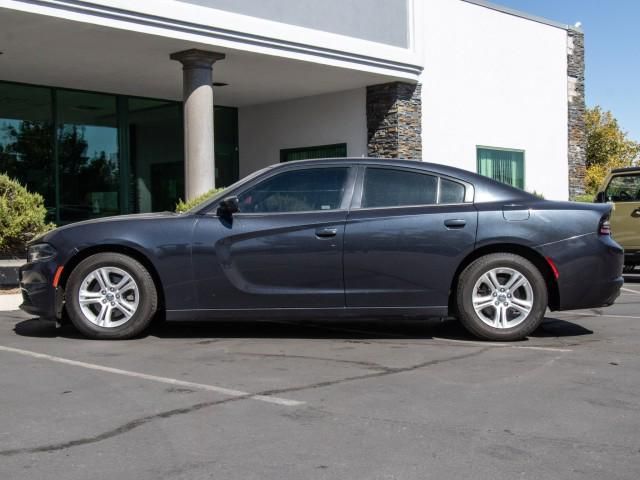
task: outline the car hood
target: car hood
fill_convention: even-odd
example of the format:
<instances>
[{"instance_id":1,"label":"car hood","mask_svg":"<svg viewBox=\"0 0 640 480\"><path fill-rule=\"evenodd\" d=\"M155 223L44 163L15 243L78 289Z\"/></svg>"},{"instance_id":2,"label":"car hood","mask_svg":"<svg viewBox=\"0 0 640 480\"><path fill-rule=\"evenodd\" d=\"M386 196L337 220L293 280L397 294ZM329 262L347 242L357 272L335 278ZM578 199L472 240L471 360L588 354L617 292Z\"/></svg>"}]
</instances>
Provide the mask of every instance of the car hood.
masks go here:
<instances>
[{"instance_id":1,"label":"car hood","mask_svg":"<svg viewBox=\"0 0 640 480\"><path fill-rule=\"evenodd\" d=\"M53 237L61 233L67 233L75 229L91 225L111 223L119 223L124 222L129 223L143 221L151 221L160 219L175 218L181 217L183 214L176 213L167 211L167 212L146 213L134 214L111 216L77 222L61 226L57 228L31 240L29 244L49 241Z\"/></svg>"}]
</instances>

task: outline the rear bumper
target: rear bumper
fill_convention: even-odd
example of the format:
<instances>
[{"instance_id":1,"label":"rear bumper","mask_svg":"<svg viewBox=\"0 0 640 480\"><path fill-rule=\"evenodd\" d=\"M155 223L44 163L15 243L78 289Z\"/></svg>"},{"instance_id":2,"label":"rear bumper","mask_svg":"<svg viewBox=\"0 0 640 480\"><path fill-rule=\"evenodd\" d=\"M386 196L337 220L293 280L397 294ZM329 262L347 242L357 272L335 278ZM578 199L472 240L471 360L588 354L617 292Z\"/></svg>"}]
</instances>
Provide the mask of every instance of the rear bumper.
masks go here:
<instances>
[{"instance_id":1,"label":"rear bumper","mask_svg":"<svg viewBox=\"0 0 640 480\"><path fill-rule=\"evenodd\" d=\"M567 310L602 307L613 304L618 296L624 281L622 275L624 259L624 250L609 236L602 236L594 233L542 246L538 249L545 257L549 257L558 268L559 276L557 280L558 292L558 304L553 306L555 310Z\"/></svg>"},{"instance_id":2,"label":"rear bumper","mask_svg":"<svg viewBox=\"0 0 640 480\"><path fill-rule=\"evenodd\" d=\"M62 302L62 290L53 287L52 281L56 266L53 262L44 262L40 263L29 263L20 268L19 274L20 286L23 299L20 309L31 315L37 316L44 319L54 319L59 318Z\"/></svg>"}]
</instances>

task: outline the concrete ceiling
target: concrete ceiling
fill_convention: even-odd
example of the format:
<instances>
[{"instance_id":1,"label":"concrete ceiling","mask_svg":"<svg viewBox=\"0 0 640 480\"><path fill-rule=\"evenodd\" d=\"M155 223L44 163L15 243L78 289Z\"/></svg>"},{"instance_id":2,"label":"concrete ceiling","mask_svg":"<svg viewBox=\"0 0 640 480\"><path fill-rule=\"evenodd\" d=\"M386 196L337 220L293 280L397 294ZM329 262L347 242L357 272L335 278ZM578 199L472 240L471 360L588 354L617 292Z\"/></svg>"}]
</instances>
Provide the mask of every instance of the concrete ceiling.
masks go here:
<instances>
[{"instance_id":1,"label":"concrete ceiling","mask_svg":"<svg viewBox=\"0 0 640 480\"><path fill-rule=\"evenodd\" d=\"M181 99L182 85L181 64L168 58L171 53L190 48L213 50L211 46L176 39L144 34L0 8L0 75L0 79L28 83L176 100ZM396 80L392 77L277 57L220 48L214 50L227 54L227 59L214 64L214 81L229 84L214 90L216 105L246 106L351 89Z\"/></svg>"}]
</instances>

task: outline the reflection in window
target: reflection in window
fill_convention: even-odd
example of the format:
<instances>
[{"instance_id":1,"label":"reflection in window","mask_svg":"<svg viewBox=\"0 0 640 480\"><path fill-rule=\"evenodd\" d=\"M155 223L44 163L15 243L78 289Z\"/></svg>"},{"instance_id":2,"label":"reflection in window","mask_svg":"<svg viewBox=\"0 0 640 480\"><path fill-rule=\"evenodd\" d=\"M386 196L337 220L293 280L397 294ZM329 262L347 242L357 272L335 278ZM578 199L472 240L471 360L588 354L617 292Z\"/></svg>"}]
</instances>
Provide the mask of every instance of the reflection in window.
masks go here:
<instances>
[{"instance_id":1,"label":"reflection in window","mask_svg":"<svg viewBox=\"0 0 640 480\"><path fill-rule=\"evenodd\" d=\"M58 160L60 172L60 220L64 223L95 217L120 214L119 191L119 158L115 96L72 91L58 91L58 117L59 126L57 140Z\"/></svg>"},{"instance_id":2,"label":"reflection in window","mask_svg":"<svg viewBox=\"0 0 640 480\"><path fill-rule=\"evenodd\" d=\"M437 203L437 177L421 173L390 169L369 167L366 171L362 203L362 208L390 207L416 205L429 205Z\"/></svg>"},{"instance_id":3,"label":"reflection in window","mask_svg":"<svg viewBox=\"0 0 640 480\"><path fill-rule=\"evenodd\" d=\"M0 83L0 172L18 180L27 187L30 191L40 193L44 198L50 220L55 219L55 192L53 150L53 125L51 113L51 93L49 89L8 83Z\"/></svg>"},{"instance_id":4,"label":"reflection in window","mask_svg":"<svg viewBox=\"0 0 640 480\"><path fill-rule=\"evenodd\" d=\"M183 135L180 103L138 98L130 98L128 102L129 134L131 173L130 183L131 187L130 210L142 212L173 210L180 198L184 198L184 162Z\"/></svg>"},{"instance_id":5,"label":"reflection in window","mask_svg":"<svg viewBox=\"0 0 640 480\"><path fill-rule=\"evenodd\" d=\"M240 213L286 212L333 210L340 208L348 172L348 168L342 167L334 168L320 168L296 170L282 173L263 181L239 195Z\"/></svg>"}]
</instances>

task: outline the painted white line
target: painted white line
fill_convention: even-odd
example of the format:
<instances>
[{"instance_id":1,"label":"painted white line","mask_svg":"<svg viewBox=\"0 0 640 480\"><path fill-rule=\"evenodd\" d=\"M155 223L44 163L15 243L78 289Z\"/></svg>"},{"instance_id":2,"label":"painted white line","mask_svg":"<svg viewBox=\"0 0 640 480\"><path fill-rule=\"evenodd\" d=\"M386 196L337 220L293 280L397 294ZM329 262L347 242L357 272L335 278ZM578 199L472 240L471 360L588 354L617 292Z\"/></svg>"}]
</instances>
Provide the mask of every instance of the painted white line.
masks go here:
<instances>
[{"instance_id":1,"label":"painted white line","mask_svg":"<svg viewBox=\"0 0 640 480\"><path fill-rule=\"evenodd\" d=\"M640 291L637 291L629 288L623 287L621 287L621 290L627 292L629 292L633 294L640 295Z\"/></svg>"},{"instance_id":2,"label":"painted white line","mask_svg":"<svg viewBox=\"0 0 640 480\"><path fill-rule=\"evenodd\" d=\"M253 395L248 392L216 386L186 381L125 370L58 357L26 350L3 346L0 346L0 351L9 352L58 363L125 376L147 380L177 386L209 391L234 397L246 397L250 399L286 406L298 406L304 404L305 402L293 400L267 395Z\"/></svg>"},{"instance_id":3,"label":"painted white line","mask_svg":"<svg viewBox=\"0 0 640 480\"><path fill-rule=\"evenodd\" d=\"M451 342L472 345L476 346L495 347L522 349L556 352L571 352L574 350L552 347L527 346L515 345L511 345L507 343L496 343L477 341L473 341L450 339L443 338L437 337L432 337L433 340L441 341L446 342Z\"/></svg>"},{"instance_id":4,"label":"painted white line","mask_svg":"<svg viewBox=\"0 0 640 480\"><path fill-rule=\"evenodd\" d=\"M595 317L602 317L621 318L636 319L640 319L640 316L623 315L609 314L586 313L578 312L553 312L553 316L560 315L576 316Z\"/></svg>"}]
</instances>

